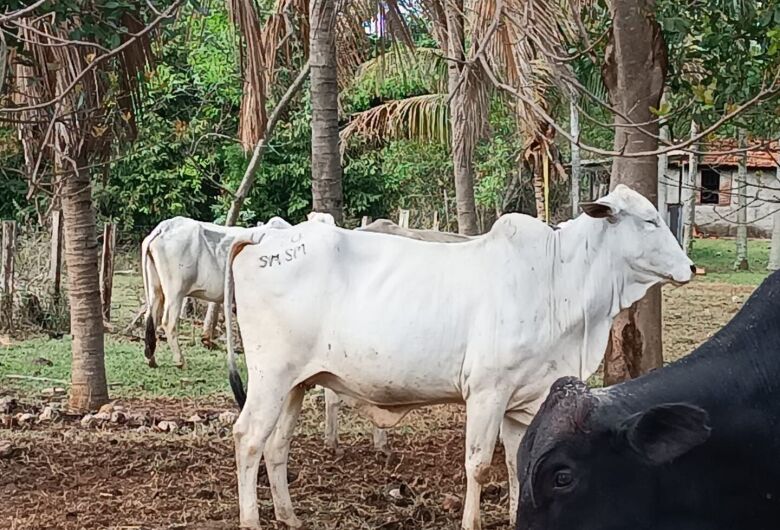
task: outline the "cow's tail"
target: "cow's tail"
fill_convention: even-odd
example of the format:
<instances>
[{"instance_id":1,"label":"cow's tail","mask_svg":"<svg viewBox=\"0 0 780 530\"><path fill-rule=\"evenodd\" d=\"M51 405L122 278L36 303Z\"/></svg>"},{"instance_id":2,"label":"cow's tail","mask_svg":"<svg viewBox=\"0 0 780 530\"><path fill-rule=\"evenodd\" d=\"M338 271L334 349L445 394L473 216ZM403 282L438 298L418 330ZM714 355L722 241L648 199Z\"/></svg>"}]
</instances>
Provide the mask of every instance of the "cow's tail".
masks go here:
<instances>
[{"instance_id":1,"label":"cow's tail","mask_svg":"<svg viewBox=\"0 0 780 530\"><path fill-rule=\"evenodd\" d=\"M236 401L241 410L246 402L246 394L237 365L235 349L233 343L232 320L234 293L233 261L235 256L248 244L259 243L265 235L260 233L257 241L250 234L249 239L241 237L236 238L231 245L227 260L225 272L224 301L223 305L226 329L227 343L227 359L229 374L229 382ZM245 351L245 356L250 353Z\"/></svg>"},{"instance_id":2,"label":"cow's tail","mask_svg":"<svg viewBox=\"0 0 780 530\"><path fill-rule=\"evenodd\" d=\"M155 318L159 312L157 306L163 303L162 299L163 295L161 289L155 289L159 282L156 269L150 255L150 246L152 241L161 234L161 230L159 225L143 240L141 251L142 274L147 308L145 319L144 352L145 356L150 367L156 367L155 355L157 337L156 336L156 328L160 323L156 322Z\"/></svg>"}]
</instances>

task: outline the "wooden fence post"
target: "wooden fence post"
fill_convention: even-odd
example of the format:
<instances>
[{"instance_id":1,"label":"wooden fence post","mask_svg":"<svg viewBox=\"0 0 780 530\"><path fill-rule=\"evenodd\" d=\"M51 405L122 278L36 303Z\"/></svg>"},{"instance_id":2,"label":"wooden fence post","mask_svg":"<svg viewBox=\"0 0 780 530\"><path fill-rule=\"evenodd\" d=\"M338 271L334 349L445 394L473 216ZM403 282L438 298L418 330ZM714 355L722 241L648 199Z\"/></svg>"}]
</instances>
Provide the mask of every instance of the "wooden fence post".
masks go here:
<instances>
[{"instance_id":1,"label":"wooden fence post","mask_svg":"<svg viewBox=\"0 0 780 530\"><path fill-rule=\"evenodd\" d=\"M100 280L101 296L103 317L104 321L109 322L110 318L114 262L114 253L116 241L116 235L115 224L107 222L104 226L102 254L100 272Z\"/></svg>"},{"instance_id":2,"label":"wooden fence post","mask_svg":"<svg viewBox=\"0 0 780 530\"><path fill-rule=\"evenodd\" d=\"M2 260L0 270L0 274L2 278L2 305L1 309L3 321L8 329L12 329L13 323L13 305L14 283L14 266L16 242L16 221L2 221L2 250L0 253Z\"/></svg>"},{"instance_id":3,"label":"wooden fence post","mask_svg":"<svg viewBox=\"0 0 780 530\"><path fill-rule=\"evenodd\" d=\"M404 228L408 228L409 226L409 210L405 209L400 209L399 212L399 221L398 223L400 227Z\"/></svg>"},{"instance_id":4,"label":"wooden fence post","mask_svg":"<svg viewBox=\"0 0 780 530\"><path fill-rule=\"evenodd\" d=\"M437 231L439 231L439 218L438 211L434 209L433 216L432 230Z\"/></svg>"},{"instance_id":5,"label":"wooden fence post","mask_svg":"<svg viewBox=\"0 0 780 530\"><path fill-rule=\"evenodd\" d=\"M361 220L361 228L364 228L370 224L371 220L369 216L363 216Z\"/></svg>"},{"instance_id":6,"label":"wooden fence post","mask_svg":"<svg viewBox=\"0 0 780 530\"><path fill-rule=\"evenodd\" d=\"M61 291L61 283L63 256L63 219L61 210L54 210L52 213L52 223L50 263L49 279L52 285L52 295L55 300L59 299Z\"/></svg>"}]
</instances>

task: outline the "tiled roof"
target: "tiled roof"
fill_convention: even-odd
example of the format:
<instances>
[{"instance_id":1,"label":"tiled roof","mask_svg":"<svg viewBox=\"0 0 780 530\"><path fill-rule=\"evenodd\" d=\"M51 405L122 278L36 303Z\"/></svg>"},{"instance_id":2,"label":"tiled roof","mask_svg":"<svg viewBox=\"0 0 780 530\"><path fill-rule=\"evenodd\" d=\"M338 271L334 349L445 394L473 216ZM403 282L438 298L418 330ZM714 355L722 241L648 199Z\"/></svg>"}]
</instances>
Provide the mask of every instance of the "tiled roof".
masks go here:
<instances>
[{"instance_id":1,"label":"tiled roof","mask_svg":"<svg viewBox=\"0 0 780 530\"><path fill-rule=\"evenodd\" d=\"M758 168L763 169L776 168L780 161L780 144L776 141L773 142L754 142L748 145L753 149L747 152L747 167L752 168ZM738 166L742 153L730 153L728 154L704 154L700 159L700 164L715 167L734 167ZM738 148L737 142L733 140L721 140L708 143L699 150L719 152L734 150ZM670 159L679 164L687 164L688 153L681 150L669 152Z\"/></svg>"}]
</instances>

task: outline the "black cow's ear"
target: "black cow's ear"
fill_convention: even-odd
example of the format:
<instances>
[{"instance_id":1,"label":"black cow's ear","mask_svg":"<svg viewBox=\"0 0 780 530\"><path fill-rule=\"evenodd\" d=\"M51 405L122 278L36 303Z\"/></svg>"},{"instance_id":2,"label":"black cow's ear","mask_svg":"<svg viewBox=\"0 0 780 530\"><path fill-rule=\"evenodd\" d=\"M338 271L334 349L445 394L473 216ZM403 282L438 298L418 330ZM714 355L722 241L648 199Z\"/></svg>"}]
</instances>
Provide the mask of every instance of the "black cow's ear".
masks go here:
<instances>
[{"instance_id":1,"label":"black cow's ear","mask_svg":"<svg viewBox=\"0 0 780 530\"><path fill-rule=\"evenodd\" d=\"M594 218L608 218L614 216L615 213L610 205L599 202L584 202L586 203L580 203L581 210L587 215Z\"/></svg>"},{"instance_id":2,"label":"black cow's ear","mask_svg":"<svg viewBox=\"0 0 780 530\"><path fill-rule=\"evenodd\" d=\"M670 462L705 442L710 437L709 415L705 410L693 405L682 403L670 403L653 407L629 417L622 426L622 430L629 445L634 451L651 463L656 465Z\"/></svg>"}]
</instances>

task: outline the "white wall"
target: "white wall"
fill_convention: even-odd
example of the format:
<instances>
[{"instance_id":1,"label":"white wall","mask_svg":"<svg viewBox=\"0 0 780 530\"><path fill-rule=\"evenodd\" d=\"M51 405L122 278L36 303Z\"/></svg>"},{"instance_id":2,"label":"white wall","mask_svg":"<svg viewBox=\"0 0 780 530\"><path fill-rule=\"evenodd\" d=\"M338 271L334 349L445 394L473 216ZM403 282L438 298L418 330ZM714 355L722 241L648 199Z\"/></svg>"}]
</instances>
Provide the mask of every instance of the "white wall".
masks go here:
<instances>
[{"instance_id":1,"label":"white wall","mask_svg":"<svg viewBox=\"0 0 780 530\"><path fill-rule=\"evenodd\" d=\"M780 208L780 185L773 170L751 170L747 173L747 220L749 224L748 231L750 237L768 238L771 234L772 226L772 215L776 209ZM724 236L734 236L736 231L737 194L736 185L737 169L725 168L720 170L721 176L731 178L731 200L729 205L697 204L695 216L697 230L705 235ZM679 167L673 165L667 172L667 204L673 204L678 202L679 193L678 184L680 172ZM701 173L697 177L697 186L701 186Z\"/></svg>"}]
</instances>

